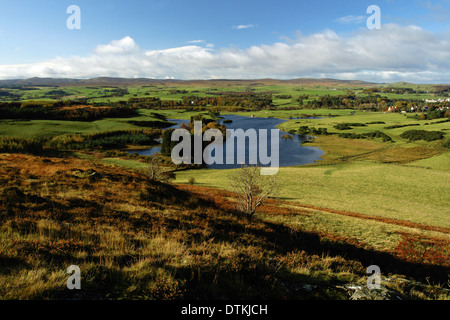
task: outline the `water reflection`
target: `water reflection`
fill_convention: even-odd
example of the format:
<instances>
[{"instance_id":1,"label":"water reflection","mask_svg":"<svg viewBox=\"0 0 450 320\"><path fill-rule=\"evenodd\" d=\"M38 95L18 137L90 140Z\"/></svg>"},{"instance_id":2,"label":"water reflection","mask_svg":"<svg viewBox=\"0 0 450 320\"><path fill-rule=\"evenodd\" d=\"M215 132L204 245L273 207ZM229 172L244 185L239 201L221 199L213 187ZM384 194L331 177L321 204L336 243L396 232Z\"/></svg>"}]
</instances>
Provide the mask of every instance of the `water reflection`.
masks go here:
<instances>
[{"instance_id":1,"label":"water reflection","mask_svg":"<svg viewBox=\"0 0 450 320\"><path fill-rule=\"evenodd\" d=\"M281 131L280 137L286 134L290 137L287 139L280 138L279 145L279 167L285 167L309 164L314 162L320 160L324 153L321 149L314 147L309 147L300 144L305 141L306 137L300 136L296 134L291 134ZM245 131L249 129L255 129L256 131L264 129L268 130L268 151L270 156L270 129L277 129L276 126L286 121L285 120L272 118L255 118L233 115L222 116L219 122L221 124L226 120L231 120L231 123L225 123L227 129L241 129ZM155 147L143 150L134 150L129 153L135 153L146 156L152 156L161 151L161 147ZM228 169L241 167L241 165L235 161L231 161L235 164L214 164L207 167L214 169ZM187 120L173 120L168 120L177 124L170 128L178 128L180 124L190 122ZM249 146L247 141L246 146L247 160L249 149L253 152L258 149L258 145ZM230 141L224 142L224 155L226 160L226 146ZM235 142L235 150L234 155L237 156L237 145Z\"/></svg>"}]
</instances>

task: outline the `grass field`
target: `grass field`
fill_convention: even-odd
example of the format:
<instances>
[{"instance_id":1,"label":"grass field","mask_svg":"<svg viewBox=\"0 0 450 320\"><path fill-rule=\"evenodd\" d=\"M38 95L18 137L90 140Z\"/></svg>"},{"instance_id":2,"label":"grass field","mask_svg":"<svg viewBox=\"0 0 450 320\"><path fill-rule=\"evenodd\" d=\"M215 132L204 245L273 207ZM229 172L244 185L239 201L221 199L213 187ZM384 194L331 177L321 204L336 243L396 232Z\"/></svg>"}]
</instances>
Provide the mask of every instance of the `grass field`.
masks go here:
<instances>
[{"instance_id":1,"label":"grass field","mask_svg":"<svg viewBox=\"0 0 450 320\"><path fill-rule=\"evenodd\" d=\"M438 156L431 158L420 160L410 163L410 165L415 166L421 167L429 169L437 169L441 170L446 171L450 170L450 152L446 152Z\"/></svg>"},{"instance_id":2,"label":"grass field","mask_svg":"<svg viewBox=\"0 0 450 320\"><path fill-rule=\"evenodd\" d=\"M85 98L90 102L109 102L124 101L134 97L158 97L164 100L176 100L188 95L207 96L219 92L268 92L274 95L291 95L293 99L279 99L275 97L274 102L277 107L284 108L298 105L294 100L301 95L309 95L312 100L324 95L339 95L346 94L349 90L363 96L367 95L362 89L374 87L387 89L385 93L378 93L386 98L413 99L443 98L446 96L434 94L434 85L421 85L400 83L388 84L374 84L366 83L308 79L288 81L266 79L254 81L250 80L222 81L188 81L160 82L156 81L139 84L126 81L118 81L112 85L101 81L78 84L61 84L47 87L26 85L25 89L4 87L0 89L15 95L20 95L22 100L76 99ZM410 88L424 91L420 94L410 94L406 95L390 93L388 88ZM117 89L126 89L127 91L124 95L114 96L112 91ZM1 97L0 101L8 101L8 98ZM176 92L181 89L183 93ZM60 95L54 96L58 91Z\"/></svg>"},{"instance_id":3,"label":"grass field","mask_svg":"<svg viewBox=\"0 0 450 320\"><path fill-rule=\"evenodd\" d=\"M152 116L150 110L138 110L139 115L135 117L119 118L109 118L90 122L74 121L52 120L31 120L27 121L13 120L0 120L0 135L24 138L43 137L52 137L64 134L81 134L99 132L113 130L118 130L135 129L140 127L128 123L128 121L138 120L143 121L158 121L158 119Z\"/></svg>"},{"instance_id":4,"label":"grass field","mask_svg":"<svg viewBox=\"0 0 450 320\"><path fill-rule=\"evenodd\" d=\"M339 117L329 118L326 117L319 120L312 119L300 120L290 120L279 127L286 131L295 130L300 126L311 126L327 128L329 133L340 133L344 132L357 133L365 133L380 130L393 137L395 142L399 142L403 141L399 137L404 131L413 129L422 130L432 130L436 131L445 130L450 130L450 123L438 123L441 119L425 121L417 121L416 119L410 118L406 114L374 112L355 112L355 115L350 115L348 110L342 111L339 113L333 113L331 109L328 113L340 115ZM367 125L363 127L355 127L350 130L343 131L335 129L334 126L340 123L361 123ZM402 128L386 129L386 127L397 125L414 125L412 126L406 126ZM375 122L384 122L379 124L370 124ZM327 111L322 112L316 114L323 114Z\"/></svg>"},{"instance_id":5,"label":"grass field","mask_svg":"<svg viewBox=\"0 0 450 320\"><path fill-rule=\"evenodd\" d=\"M444 174L441 170L432 170L424 168L375 163L355 162L356 163L302 168L281 168L277 176L282 189L278 195L281 199L299 202L299 203L386 217L439 226L450 227L450 222L446 208L450 206L450 197L446 191L450 177L448 173ZM189 177L195 177L197 184L230 189L227 185L227 177L230 173L226 170L197 170L195 171L182 171L177 173L177 182L187 183Z\"/></svg>"}]
</instances>

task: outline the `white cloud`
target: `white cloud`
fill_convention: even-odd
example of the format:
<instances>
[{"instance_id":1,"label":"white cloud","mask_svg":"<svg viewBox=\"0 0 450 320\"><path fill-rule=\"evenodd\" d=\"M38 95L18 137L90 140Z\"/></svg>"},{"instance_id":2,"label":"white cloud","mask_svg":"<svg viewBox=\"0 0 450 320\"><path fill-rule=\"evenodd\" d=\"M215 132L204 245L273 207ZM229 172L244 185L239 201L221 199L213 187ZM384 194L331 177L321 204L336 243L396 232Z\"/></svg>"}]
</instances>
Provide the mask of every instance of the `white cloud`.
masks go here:
<instances>
[{"instance_id":1,"label":"white cloud","mask_svg":"<svg viewBox=\"0 0 450 320\"><path fill-rule=\"evenodd\" d=\"M138 52L140 49L132 38L128 36L127 36L120 40L113 40L110 44L104 45L100 45L96 47L95 52L100 55L115 54L123 54L127 53Z\"/></svg>"},{"instance_id":2,"label":"white cloud","mask_svg":"<svg viewBox=\"0 0 450 320\"><path fill-rule=\"evenodd\" d=\"M346 24L352 24L352 23L356 24L363 23L368 18L365 16L357 16L350 15L342 17L341 17L335 20L335 22Z\"/></svg>"},{"instance_id":3,"label":"white cloud","mask_svg":"<svg viewBox=\"0 0 450 320\"><path fill-rule=\"evenodd\" d=\"M367 20L367 16L358 16L348 15L350 16L340 17L333 21L346 24L350 24L352 23L357 24L362 23Z\"/></svg>"},{"instance_id":4,"label":"white cloud","mask_svg":"<svg viewBox=\"0 0 450 320\"><path fill-rule=\"evenodd\" d=\"M245 25L241 25L233 26L234 29L239 29L237 30L252 28L256 27L256 25L252 24L249 24Z\"/></svg>"},{"instance_id":5,"label":"white cloud","mask_svg":"<svg viewBox=\"0 0 450 320\"><path fill-rule=\"evenodd\" d=\"M345 79L355 79L379 82L406 81L422 83L429 82L450 83L450 41L447 34L435 34L415 26L401 26L388 24L382 26L381 30L362 29L348 36L342 36L331 30L327 30L310 35L298 34L296 39L284 42L254 46L245 49L233 48L214 48L205 42L170 49L146 51L140 48L130 36L95 48L92 54L84 56L60 57L39 63L16 65L0 65L0 78L5 79L37 77L53 77L86 78L102 76L162 78L169 77L180 79L200 79L219 78L242 79L271 78L322 77Z\"/></svg>"},{"instance_id":6,"label":"white cloud","mask_svg":"<svg viewBox=\"0 0 450 320\"><path fill-rule=\"evenodd\" d=\"M188 41L187 43L194 44L204 44L206 48L214 48L215 46L215 45L211 43L207 43L206 40L190 40L192 41Z\"/></svg>"},{"instance_id":7,"label":"white cloud","mask_svg":"<svg viewBox=\"0 0 450 320\"><path fill-rule=\"evenodd\" d=\"M204 40L190 40L192 41L188 41L188 43L203 43L206 41Z\"/></svg>"}]
</instances>

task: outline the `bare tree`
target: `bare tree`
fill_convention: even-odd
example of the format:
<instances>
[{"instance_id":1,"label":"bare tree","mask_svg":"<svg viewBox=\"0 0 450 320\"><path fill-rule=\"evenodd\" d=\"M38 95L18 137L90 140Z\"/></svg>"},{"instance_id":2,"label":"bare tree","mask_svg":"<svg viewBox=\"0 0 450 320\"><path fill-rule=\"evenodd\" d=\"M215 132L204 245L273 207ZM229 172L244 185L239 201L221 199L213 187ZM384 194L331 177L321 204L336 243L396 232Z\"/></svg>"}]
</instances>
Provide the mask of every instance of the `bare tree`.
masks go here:
<instances>
[{"instance_id":1,"label":"bare tree","mask_svg":"<svg viewBox=\"0 0 450 320\"><path fill-rule=\"evenodd\" d=\"M237 205L238 209L252 218L256 212L257 208L261 206L268 197L276 193L278 186L274 176L262 176L260 168L256 166L242 166L241 168L233 172L230 177L230 183L233 190L238 196L238 201Z\"/></svg>"},{"instance_id":2,"label":"bare tree","mask_svg":"<svg viewBox=\"0 0 450 320\"><path fill-rule=\"evenodd\" d=\"M162 165L162 160L161 156L157 155L152 157L148 160L149 167L148 165L148 172L150 179L157 181L160 181L167 182L170 180L175 179L175 175L173 172L167 171L166 171Z\"/></svg>"}]
</instances>

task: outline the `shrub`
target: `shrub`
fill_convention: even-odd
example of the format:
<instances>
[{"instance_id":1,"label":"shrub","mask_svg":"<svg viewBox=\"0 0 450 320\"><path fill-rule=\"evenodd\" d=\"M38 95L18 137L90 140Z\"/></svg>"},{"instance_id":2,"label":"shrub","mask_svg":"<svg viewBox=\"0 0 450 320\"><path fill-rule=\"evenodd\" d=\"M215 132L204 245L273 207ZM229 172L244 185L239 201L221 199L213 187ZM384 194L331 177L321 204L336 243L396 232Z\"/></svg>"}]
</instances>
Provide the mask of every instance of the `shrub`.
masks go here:
<instances>
[{"instance_id":1,"label":"shrub","mask_svg":"<svg viewBox=\"0 0 450 320\"><path fill-rule=\"evenodd\" d=\"M339 130L348 130L352 129L349 125L348 123L341 123L333 127L336 129Z\"/></svg>"},{"instance_id":2,"label":"shrub","mask_svg":"<svg viewBox=\"0 0 450 320\"><path fill-rule=\"evenodd\" d=\"M298 129L297 134L302 135L310 134L319 135L328 135L328 133L327 128L317 128L305 126L302 126Z\"/></svg>"},{"instance_id":3,"label":"shrub","mask_svg":"<svg viewBox=\"0 0 450 320\"><path fill-rule=\"evenodd\" d=\"M275 95L274 98L281 99L291 99L292 97L292 95Z\"/></svg>"},{"instance_id":4,"label":"shrub","mask_svg":"<svg viewBox=\"0 0 450 320\"><path fill-rule=\"evenodd\" d=\"M431 111L427 114L426 118L429 120L437 119L446 117L445 116L445 112L447 111L441 110L433 110L435 111Z\"/></svg>"},{"instance_id":5,"label":"shrub","mask_svg":"<svg viewBox=\"0 0 450 320\"><path fill-rule=\"evenodd\" d=\"M176 177L175 173L174 173L170 171L166 171L161 174L161 178L160 180L164 182L168 182L172 180L175 180L176 178Z\"/></svg>"},{"instance_id":6,"label":"shrub","mask_svg":"<svg viewBox=\"0 0 450 320\"><path fill-rule=\"evenodd\" d=\"M176 178L175 173L174 173L170 171L166 171L162 164L164 159L160 156L154 156L150 158L149 157L148 164L149 164L148 168L148 172L150 179L157 181L160 181L167 182Z\"/></svg>"},{"instance_id":7,"label":"shrub","mask_svg":"<svg viewBox=\"0 0 450 320\"><path fill-rule=\"evenodd\" d=\"M361 134L349 133L343 133L339 134L339 137L343 138L356 139L377 138L381 138L384 142L389 142L393 141L391 137L382 132L377 130L373 132Z\"/></svg>"},{"instance_id":8,"label":"shrub","mask_svg":"<svg viewBox=\"0 0 450 320\"><path fill-rule=\"evenodd\" d=\"M439 239L419 235L405 234L401 234L402 238L395 250L396 254L402 259L411 262L417 263L450 266L449 253L449 249L447 244Z\"/></svg>"},{"instance_id":9,"label":"shrub","mask_svg":"<svg viewBox=\"0 0 450 320\"><path fill-rule=\"evenodd\" d=\"M300 135L304 135L309 133L309 127L307 126L302 126L298 129L297 133Z\"/></svg>"},{"instance_id":10,"label":"shrub","mask_svg":"<svg viewBox=\"0 0 450 320\"><path fill-rule=\"evenodd\" d=\"M450 138L448 138L443 142L442 146L445 148L450 149Z\"/></svg>"},{"instance_id":11,"label":"shrub","mask_svg":"<svg viewBox=\"0 0 450 320\"><path fill-rule=\"evenodd\" d=\"M354 127L365 127L366 125L367 124L359 123L348 123L349 126Z\"/></svg>"},{"instance_id":12,"label":"shrub","mask_svg":"<svg viewBox=\"0 0 450 320\"><path fill-rule=\"evenodd\" d=\"M410 141L415 141L419 140L432 141L440 140L444 138L444 133L439 131L435 131L415 130L408 130L401 134L400 137L404 139L408 139Z\"/></svg>"},{"instance_id":13,"label":"shrub","mask_svg":"<svg viewBox=\"0 0 450 320\"><path fill-rule=\"evenodd\" d=\"M111 149L124 147L128 144L139 145L153 145L158 143L154 140L159 132L157 129L144 129L140 130L127 130L109 131L98 133L79 135L63 135L54 138L47 143L48 147L66 150L100 149Z\"/></svg>"},{"instance_id":14,"label":"shrub","mask_svg":"<svg viewBox=\"0 0 450 320\"><path fill-rule=\"evenodd\" d=\"M162 138L161 150L161 154L164 156L171 156L172 148L175 146L176 142L171 141L172 134L174 131L174 129L170 129L163 131Z\"/></svg>"},{"instance_id":15,"label":"shrub","mask_svg":"<svg viewBox=\"0 0 450 320\"><path fill-rule=\"evenodd\" d=\"M333 127L338 130L348 130L353 128L351 127L362 127L366 126L366 124L360 123L341 123Z\"/></svg>"},{"instance_id":16,"label":"shrub","mask_svg":"<svg viewBox=\"0 0 450 320\"><path fill-rule=\"evenodd\" d=\"M386 134L382 132L377 130L378 131L375 131L370 133L362 134L370 138L380 138L384 141L382 142L388 142L392 141L392 138Z\"/></svg>"},{"instance_id":17,"label":"shrub","mask_svg":"<svg viewBox=\"0 0 450 320\"><path fill-rule=\"evenodd\" d=\"M393 129L406 127L411 126L420 126L420 124L407 124L405 125L395 125L384 127L384 129Z\"/></svg>"},{"instance_id":18,"label":"shrub","mask_svg":"<svg viewBox=\"0 0 450 320\"><path fill-rule=\"evenodd\" d=\"M194 177L190 177L188 180L188 181L190 185L194 185L196 181Z\"/></svg>"},{"instance_id":19,"label":"shrub","mask_svg":"<svg viewBox=\"0 0 450 320\"><path fill-rule=\"evenodd\" d=\"M293 138L293 136L289 134L283 134L282 136L281 134L281 139L286 140L292 140Z\"/></svg>"},{"instance_id":20,"label":"shrub","mask_svg":"<svg viewBox=\"0 0 450 320\"><path fill-rule=\"evenodd\" d=\"M109 117L123 117L137 115L136 110L131 107L119 105L115 105L107 107L99 108L93 105L79 104L72 102L40 101L28 101L20 104L12 103L0 103L0 119L42 119L82 121L91 121ZM72 108L65 109L60 107L67 106L67 105L74 107Z\"/></svg>"},{"instance_id":21,"label":"shrub","mask_svg":"<svg viewBox=\"0 0 450 320\"><path fill-rule=\"evenodd\" d=\"M165 121L136 121L132 120L134 121L128 121L128 123L141 127L158 128L166 128L175 125L176 123Z\"/></svg>"},{"instance_id":22,"label":"shrub","mask_svg":"<svg viewBox=\"0 0 450 320\"><path fill-rule=\"evenodd\" d=\"M8 137L0 137L0 152L7 153L32 153L32 154L41 152L43 148L43 144L41 140L37 139L27 139Z\"/></svg>"}]
</instances>

